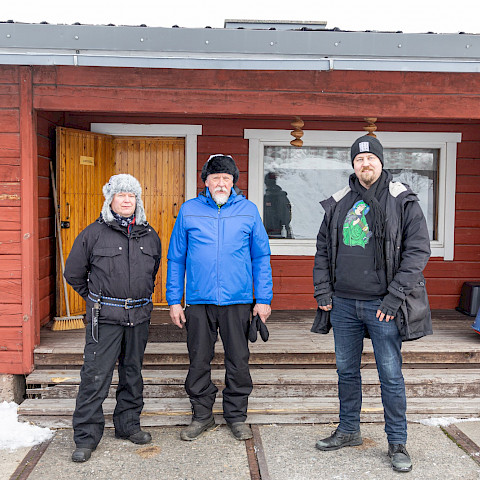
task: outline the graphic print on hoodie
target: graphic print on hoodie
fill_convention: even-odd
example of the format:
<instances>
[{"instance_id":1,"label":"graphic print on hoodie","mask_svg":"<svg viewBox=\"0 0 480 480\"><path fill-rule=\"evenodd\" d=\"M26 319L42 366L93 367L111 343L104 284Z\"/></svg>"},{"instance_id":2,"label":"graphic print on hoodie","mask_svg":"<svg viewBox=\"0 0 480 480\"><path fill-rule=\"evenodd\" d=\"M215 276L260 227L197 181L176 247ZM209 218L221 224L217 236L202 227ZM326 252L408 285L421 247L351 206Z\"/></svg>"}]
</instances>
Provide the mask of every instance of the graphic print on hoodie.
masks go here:
<instances>
[{"instance_id":1,"label":"graphic print on hoodie","mask_svg":"<svg viewBox=\"0 0 480 480\"><path fill-rule=\"evenodd\" d=\"M336 296L361 300L374 300L383 297L387 292L386 276L384 270L375 270L375 244L372 231L368 225L373 223L371 208L360 197L356 192L352 192L353 201L347 211L339 216L338 227L343 233L339 236L334 288Z\"/></svg>"},{"instance_id":2,"label":"graphic print on hoodie","mask_svg":"<svg viewBox=\"0 0 480 480\"><path fill-rule=\"evenodd\" d=\"M371 208L362 200L356 202L346 216L343 228L343 241L346 246L354 246L358 245L364 248L372 235L365 216Z\"/></svg>"}]
</instances>

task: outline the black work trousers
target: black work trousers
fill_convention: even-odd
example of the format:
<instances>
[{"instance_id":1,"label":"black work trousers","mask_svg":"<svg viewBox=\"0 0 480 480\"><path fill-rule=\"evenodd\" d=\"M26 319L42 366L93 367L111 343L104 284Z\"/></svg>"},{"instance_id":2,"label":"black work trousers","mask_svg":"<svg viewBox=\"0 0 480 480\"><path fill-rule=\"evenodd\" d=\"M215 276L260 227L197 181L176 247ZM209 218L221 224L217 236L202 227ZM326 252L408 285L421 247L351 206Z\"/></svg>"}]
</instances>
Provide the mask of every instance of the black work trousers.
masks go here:
<instances>
[{"instance_id":1,"label":"black work trousers","mask_svg":"<svg viewBox=\"0 0 480 480\"><path fill-rule=\"evenodd\" d=\"M118 359L118 373L119 379L116 394L116 405L113 415L113 420L116 433L123 437L136 433L140 430L140 415L143 408L143 380L141 372L145 348L148 339L149 321L133 327L126 327L118 325L99 323L98 344L92 339L90 323L86 329L86 342L84 352L84 363L81 370L81 381L76 402L76 408L73 416L74 442L78 448L96 448L103 434L105 422L102 405L108 394L115 365Z\"/></svg>"},{"instance_id":2,"label":"black work trousers","mask_svg":"<svg viewBox=\"0 0 480 480\"><path fill-rule=\"evenodd\" d=\"M248 397L252 390L253 386L249 370L248 332L250 316L250 304L243 304L223 306L200 304L187 306L186 313L187 343L190 361L190 365L185 384L186 391L190 398L194 420L203 421L210 418L218 389L211 380L211 362L214 356L214 350L218 330L223 343L225 355L225 387L223 391L223 409L224 417L227 423L244 422L247 416Z\"/></svg>"}]
</instances>

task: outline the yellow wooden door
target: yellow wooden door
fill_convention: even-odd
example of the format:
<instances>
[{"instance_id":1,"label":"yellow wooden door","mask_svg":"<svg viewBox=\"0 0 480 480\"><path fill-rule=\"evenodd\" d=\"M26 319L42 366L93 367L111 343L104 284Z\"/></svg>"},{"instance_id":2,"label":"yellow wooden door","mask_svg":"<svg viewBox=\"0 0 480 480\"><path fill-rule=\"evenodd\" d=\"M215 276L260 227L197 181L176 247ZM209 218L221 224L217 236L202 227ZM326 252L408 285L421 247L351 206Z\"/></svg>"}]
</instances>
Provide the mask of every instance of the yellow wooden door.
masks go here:
<instances>
[{"instance_id":1,"label":"yellow wooden door","mask_svg":"<svg viewBox=\"0 0 480 480\"><path fill-rule=\"evenodd\" d=\"M102 190L103 186L114 172L113 157L113 137L106 135L61 127L57 127L57 133L56 140L57 144L56 181L57 199L62 227L61 232L63 259L67 258L76 237L84 228L98 218L104 201ZM85 313L85 301L68 285L68 296L71 315L79 315ZM57 262L57 316L65 316L66 312L60 263Z\"/></svg>"},{"instance_id":2,"label":"yellow wooden door","mask_svg":"<svg viewBox=\"0 0 480 480\"><path fill-rule=\"evenodd\" d=\"M115 173L128 173L136 177L142 186L142 197L145 209L147 220L159 234L162 245L162 261L156 281L156 286L153 300L155 305L167 305L165 294L166 290L166 284L167 262L166 258L170 236L173 228L178 211L185 198L185 142L183 138L125 137L114 137L113 145L115 164Z\"/></svg>"}]
</instances>

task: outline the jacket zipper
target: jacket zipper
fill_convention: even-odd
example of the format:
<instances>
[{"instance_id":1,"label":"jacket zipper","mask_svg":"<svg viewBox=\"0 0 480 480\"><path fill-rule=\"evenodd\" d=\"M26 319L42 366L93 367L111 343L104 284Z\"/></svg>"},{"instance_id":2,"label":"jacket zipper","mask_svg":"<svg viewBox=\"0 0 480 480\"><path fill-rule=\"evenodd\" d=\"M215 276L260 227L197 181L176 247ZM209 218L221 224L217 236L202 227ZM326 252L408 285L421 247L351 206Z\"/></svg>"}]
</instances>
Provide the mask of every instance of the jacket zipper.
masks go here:
<instances>
[{"instance_id":1,"label":"jacket zipper","mask_svg":"<svg viewBox=\"0 0 480 480\"><path fill-rule=\"evenodd\" d=\"M221 208L218 204L217 206L218 210L217 211L217 226L218 230L217 241L217 304L220 305L220 301L219 274L219 268L220 246L220 218Z\"/></svg>"}]
</instances>

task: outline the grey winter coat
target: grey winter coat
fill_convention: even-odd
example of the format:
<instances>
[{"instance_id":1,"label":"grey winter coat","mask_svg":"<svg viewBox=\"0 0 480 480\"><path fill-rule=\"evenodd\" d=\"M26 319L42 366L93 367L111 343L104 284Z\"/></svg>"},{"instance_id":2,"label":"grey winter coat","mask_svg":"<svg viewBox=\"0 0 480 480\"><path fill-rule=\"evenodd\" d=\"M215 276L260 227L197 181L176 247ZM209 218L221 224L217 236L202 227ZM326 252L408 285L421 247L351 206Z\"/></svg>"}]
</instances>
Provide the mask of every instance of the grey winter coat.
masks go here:
<instances>
[{"instance_id":1,"label":"grey winter coat","mask_svg":"<svg viewBox=\"0 0 480 480\"><path fill-rule=\"evenodd\" d=\"M386 208L385 260L386 275L389 292L404 300L395 317L396 323L403 341L417 339L432 333L431 314L427 296L423 271L430 256L430 241L426 221L416 195L403 183L390 181ZM337 227L343 200L352 189L348 186L321 203L326 212L317 237L317 251L313 270L314 296L320 297L334 294L335 273L338 239L339 235ZM319 309L311 330L317 333L328 333L331 328L329 312Z\"/></svg>"},{"instance_id":2,"label":"grey winter coat","mask_svg":"<svg viewBox=\"0 0 480 480\"><path fill-rule=\"evenodd\" d=\"M85 228L76 238L66 262L64 275L67 281L86 301L86 320L90 323L93 301L88 296L89 290L97 295L100 291L105 296L122 299L133 299L150 298L154 290L154 282L161 260L161 244L158 235L150 225L133 225L129 235L126 228L118 225L116 221L105 223L101 217ZM99 322L132 326L151 320L152 302L140 307L127 309L116 306L101 305Z\"/></svg>"}]
</instances>

